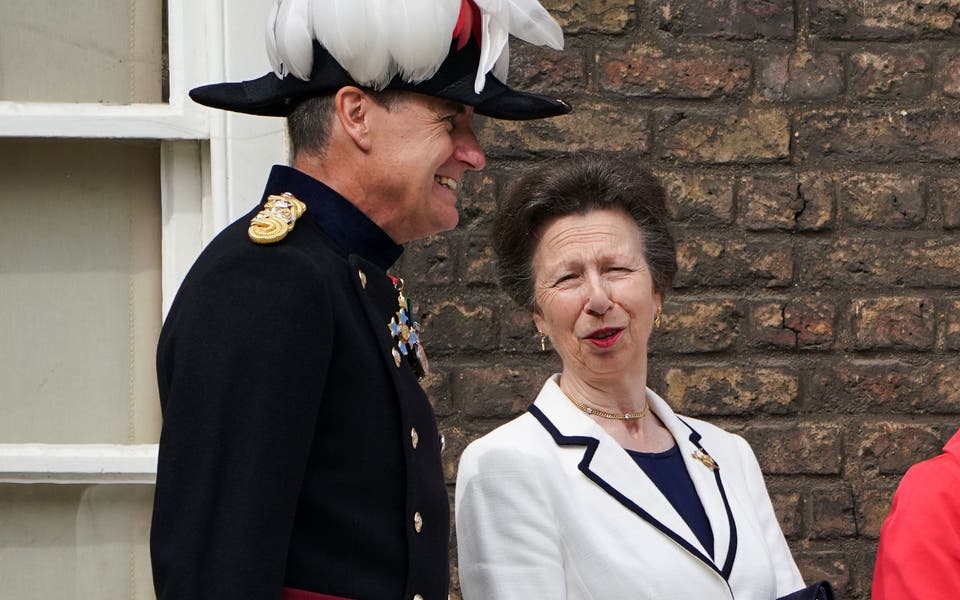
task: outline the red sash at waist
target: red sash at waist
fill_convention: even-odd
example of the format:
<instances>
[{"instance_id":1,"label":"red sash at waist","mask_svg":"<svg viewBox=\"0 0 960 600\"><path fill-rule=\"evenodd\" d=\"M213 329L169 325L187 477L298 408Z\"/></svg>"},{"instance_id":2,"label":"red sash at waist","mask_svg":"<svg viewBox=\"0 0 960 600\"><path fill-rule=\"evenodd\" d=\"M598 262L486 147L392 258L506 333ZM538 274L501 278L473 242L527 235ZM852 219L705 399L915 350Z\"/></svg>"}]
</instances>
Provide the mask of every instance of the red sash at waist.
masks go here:
<instances>
[{"instance_id":1,"label":"red sash at waist","mask_svg":"<svg viewBox=\"0 0 960 600\"><path fill-rule=\"evenodd\" d=\"M287 587L283 587L283 591L282 600L350 600L350 599L338 596L335 596Z\"/></svg>"}]
</instances>

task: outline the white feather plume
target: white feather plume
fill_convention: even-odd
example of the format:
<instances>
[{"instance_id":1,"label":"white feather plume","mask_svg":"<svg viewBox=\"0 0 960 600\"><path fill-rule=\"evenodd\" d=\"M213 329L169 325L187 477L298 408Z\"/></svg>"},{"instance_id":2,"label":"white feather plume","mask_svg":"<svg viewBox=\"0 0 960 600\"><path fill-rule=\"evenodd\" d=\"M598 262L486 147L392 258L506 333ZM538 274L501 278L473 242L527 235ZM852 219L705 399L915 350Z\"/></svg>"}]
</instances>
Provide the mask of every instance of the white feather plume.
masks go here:
<instances>
[{"instance_id":1,"label":"white feather plume","mask_svg":"<svg viewBox=\"0 0 960 600\"><path fill-rule=\"evenodd\" d=\"M505 25L501 19L501 15L497 13L484 12L481 6L481 50L478 69L475 81L475 92L479 94L484 86L487 73L491 71L499 60L508 43L509 33Z\"/></svg>"},{"instance_id":2,"label":"white feather plume","mask_svg":"<svg viewBox=\"0 0 960 600\"><path fill-rule=\"evenodd\" d=\"M553 18L540 4L537 0L474 0L482 14L481 47L481 57L475 84L475 92L480 93L484 85L486 74L492 70L499 80L505 81L509 60L508 38L511 34L530 43L538 45L546 45L557 50L563 50L563 37L562 30Z\"/></svg>"},{"instance_id":3,"label":"white feather plume","mask_svg":"<svg viewBox=\"0 0 960 600\"><path fill-rule=\"evenodd\" d=\"M412 83L417 83L433 76L449 52L452 39L452 34L457 22L461 6L461 0L389 0L391 13L384 26L391 54L403 79Z\"/></svg>"},{"instance_id":4,"label":"white feather plume","mask_svg":"<svg viewBox=\"0 0 960 600\"><path fill-rule=\"evenodd\" d=\"M311 23L313 35L328 51L339 64L345 68L358 83L378 89L384 88L396 73L396 66L389 50L387 37L383 33L383 24L388 20L387 11L391 0L315 0L311 6Z\"/></svg>"},{"instance_id":5,"label":"white feather plume","mask_svg":"<svg viewBox=\"0 0 960 600\"><path fill-rule=\"evenodd\" d=\"M398 72L407 82L416 83L432 77L447 56L462 5L461 0L276 0L268 18L266 37L267 53L276 75L282 78L290 74L308 81L313 65L313 39L318 40L358 83L381 90ZM481 17L481 56L475 83L476 93L482 92L487 73L492 71L497 78L505 82L509 61L508 39L511 34L530 43L563 49L563 36L560 27L537 0L474 0Z\"/></svg>"},{"instance_id":6,"label":"white feather plume","mask_svg":"<svg viewBox=\"0 0 960 600\"><path fill-rule=\"evenodd\" d=\"M288 72L300 79L305 80L309 79L313 62L312 33L310 26L310 4L303 0L278 0L276 19L273 26L277 51L277 55L280 60L281 78ZM274 71L278 66L274 64Z\"/></svg>"}]
</instances>

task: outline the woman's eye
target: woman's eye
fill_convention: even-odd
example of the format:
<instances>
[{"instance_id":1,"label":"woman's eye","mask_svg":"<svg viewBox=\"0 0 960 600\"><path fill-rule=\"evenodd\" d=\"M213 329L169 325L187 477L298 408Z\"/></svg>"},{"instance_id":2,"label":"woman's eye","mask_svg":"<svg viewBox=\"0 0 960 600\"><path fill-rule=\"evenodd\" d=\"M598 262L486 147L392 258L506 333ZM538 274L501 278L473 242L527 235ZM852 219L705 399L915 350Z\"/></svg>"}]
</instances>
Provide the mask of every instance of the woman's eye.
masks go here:
<instances>
[{"instance_id":1,"label":"woman's eye","mask_svg":"<svg viewBox=\"0 0 960 600\"><path fill-rule=\"evenodd\" d=\"M566 282L574 279L576 275L572 274L566 274L557 279L556 283L558 284Z\"/></svg>"}]
</instances>

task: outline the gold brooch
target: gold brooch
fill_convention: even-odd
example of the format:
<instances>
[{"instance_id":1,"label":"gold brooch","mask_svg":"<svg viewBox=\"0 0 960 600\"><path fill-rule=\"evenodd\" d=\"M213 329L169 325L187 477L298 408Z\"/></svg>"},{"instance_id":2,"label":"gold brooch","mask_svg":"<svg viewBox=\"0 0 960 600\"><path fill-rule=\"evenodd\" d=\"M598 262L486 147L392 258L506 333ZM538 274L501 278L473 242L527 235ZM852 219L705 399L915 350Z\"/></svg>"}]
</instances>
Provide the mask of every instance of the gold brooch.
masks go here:
<instances>
[{"instance_id":1,"label":"gold brooch","mask_svg":"<svg viewBox=\"0 0 960 600\"><path fill-rule=\"evenodd\" d=\"M306 210L306 205L288 192L281 195L269 195L263 209L252 220L248 230L248 238L255 243L262 244L268 244L280 241L293 229L296 221Z\"/></svg>"},{"instance_id":2,"label":"gold brooch","mask_svg":"<svg viewBox=\"0 0 960 600\"><path fill-rule=\"evenodd\" d=\"M704 464L706 467L712 471L718 470L718 465L714 459L708 454L700 450L698 450L692 453L692 457L697 460Z\"/></svg>"}]
</instances>

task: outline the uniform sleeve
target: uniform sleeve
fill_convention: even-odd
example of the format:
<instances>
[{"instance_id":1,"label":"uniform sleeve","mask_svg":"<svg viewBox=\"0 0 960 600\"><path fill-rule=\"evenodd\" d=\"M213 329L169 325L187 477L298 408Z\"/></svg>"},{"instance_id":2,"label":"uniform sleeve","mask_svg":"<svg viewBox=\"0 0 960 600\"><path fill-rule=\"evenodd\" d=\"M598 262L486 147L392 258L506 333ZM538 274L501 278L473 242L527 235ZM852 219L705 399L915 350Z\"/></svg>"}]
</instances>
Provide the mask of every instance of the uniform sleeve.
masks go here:
<instances>
[{"instance_id":1,"label":"uniform sleeve","mask_svg":"<svg viewBox=\"0 0 960 600\"><path fill-rule=\"evenodd\" d=\"M751 505L759 522L770 560L774 567L777 585L777 598L804 588L804 582L780 527L757 460L749 444L741 436L734 436L737 441L743 470Z\"/></svg>"},{"instance_id":2,"label":"uniform sleeve","mask_svg":"<svg viewBox=\"0 0 960 600\"><path fill-rule=\"evenodd\" d=\"M872 592L872 600L943 600L960 598L960 502L957 498L956 487L960 481L940 469L947 457L943 457L915 465L904 476L895 494L890 513L881 527L879 547L876 559Z\"/></svg>"},{"instance_id":3,"label":"uniform sleeve","mask_svg":"<svg viewBox=\"0 0 960 600\"><path fill-rule=\"evenodd\" d=\"M530 600L534 598L561 600L566 596L559 532L547 493L538 482L536 462L515 448L480 449L476 444L468 446L461 459L457 480L455 504L459 579L464 600Z\"/></svg>"},{"instance_id":4,"label":"uniform sleeve","mask_svg":"<svg viewBox=\"0 0 960 600\"><path fill-rule=\"evenodd\" d=\"M316 283L308 260L271 261L256 259L229 263L188 286L169 317L158 350L158 374L164 408L151 543L155 585L159 600L278 598L283 585L286 557L300 490L314 432L331 351L327 338L329 300Z\"/></svg>"}]
</instances>

